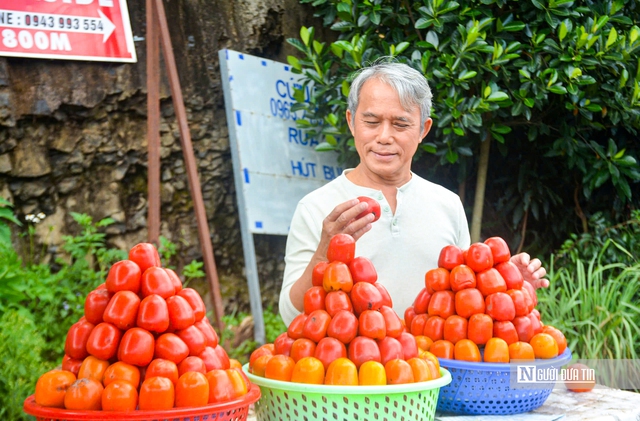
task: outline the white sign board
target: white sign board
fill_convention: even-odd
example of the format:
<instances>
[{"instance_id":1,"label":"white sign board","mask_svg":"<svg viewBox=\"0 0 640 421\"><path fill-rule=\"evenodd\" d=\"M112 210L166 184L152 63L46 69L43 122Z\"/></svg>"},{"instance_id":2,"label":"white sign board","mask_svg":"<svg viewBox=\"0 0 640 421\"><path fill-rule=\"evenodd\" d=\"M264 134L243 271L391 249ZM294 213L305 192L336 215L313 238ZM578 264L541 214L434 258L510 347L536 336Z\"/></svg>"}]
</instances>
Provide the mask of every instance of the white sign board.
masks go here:
<instances>
[{"instance_id":1,"label":"white sign board","mask_svg":"<svg viewBox=\"0 0 640 421\"><path fill-rule=\"evenodd\" d=\"M220 50L219 56L234 173L247 280L254 323L254 339L260 343L265 343L265 332L253 234L267 234L286 235L295 209L299 200L308 193L340 175L342 171L337 164L337 154L330 152L316 152L317 139L311 138L296 126L296 120L304 116L302 110L292 113L290 109L294 102L294 87L301 87L300 76L292 73L289 65L230 50Z\"/></svg>"},{"instance_id":2,"label":"white sign board","mask_svg":"<svg viewBox=\"0 0 640 421\"><path fill-rule=\"evenodd\" d=\"M292 73L289 65L230 50L222 50L219 55L232 151L234 162L235 177L241 179L241 191L237 191L239 205L244 207L240 212L246 212L248 230L252 233L286 235L297 203L306 194L340 175L343 169L338 166L336 153L314 151L319 140L305 136L304 131L296 127L296 120L303 117L303 111L291 112L290 108L294 103L294 86L301 87L300 75Z\"/></svg>"}]
</instances>

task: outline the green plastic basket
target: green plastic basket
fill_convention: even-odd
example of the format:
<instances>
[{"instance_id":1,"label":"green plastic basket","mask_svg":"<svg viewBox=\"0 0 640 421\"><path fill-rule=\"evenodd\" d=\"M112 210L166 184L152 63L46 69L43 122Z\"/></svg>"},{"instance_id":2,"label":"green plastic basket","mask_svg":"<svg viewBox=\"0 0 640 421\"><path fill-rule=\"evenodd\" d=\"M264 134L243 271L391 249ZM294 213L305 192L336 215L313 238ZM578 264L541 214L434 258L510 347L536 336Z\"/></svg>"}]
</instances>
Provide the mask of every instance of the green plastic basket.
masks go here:
<instances>
[{"instance_id":1,"label":"green plastic basket","mask_svg":"<svg viewBox=\"0 0 640 421\"><path fill-rule=\"evenodd\" d=\"M451 374L445 369L441 369L442 378L425 382L397 385L375 386L338 386L314 385L273 380L253 375L248 370L248 364L243 369L251 381L261 388L261 398L255 405L257 421L294 420L298 421L369 420L392 421L404 420L411 421L430 421L434 419L440 388L451 382Z\"/></svg>"}]
</instances>

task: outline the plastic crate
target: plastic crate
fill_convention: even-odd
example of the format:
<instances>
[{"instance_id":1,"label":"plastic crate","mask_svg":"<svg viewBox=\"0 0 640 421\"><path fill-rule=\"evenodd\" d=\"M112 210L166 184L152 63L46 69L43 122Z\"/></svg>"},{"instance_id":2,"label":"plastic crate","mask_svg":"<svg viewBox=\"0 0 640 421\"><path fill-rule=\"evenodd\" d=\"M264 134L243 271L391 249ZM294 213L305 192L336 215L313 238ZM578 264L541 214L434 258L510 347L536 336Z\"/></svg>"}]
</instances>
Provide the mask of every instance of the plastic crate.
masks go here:
<instances>
[{"instance_id":1,"label":"plastic crate","mask_svg":"<svg viewBox=\"0 0 640 421\"><path fill-rule=\"evenodd\" d=\"M547 382L539 388L533 386L525 388L510 388L511 374L514 364L502 363L476 363L446 359L439 359L441 366L450 371L452 379L451 383L441 388L437 407L438 411L461 414L478 415L482 414L505 415L528 412L542 406L553 389L555 382ZM534 365L540 368L549 368L556 371L571 360L571 351L567 348L561 355L553 359L543 360L538 359L530 363L520 362L519 365Z\"/></svg>"},{"instance_id":2,"label":"plastic crate","mask_svg":"<svg viewBox=\"0 0 640 421\"><path fill-rule=\"evenodd\" d=\"M190 408L177 408L161 411L140 411L140 410L124 412L96 411L80 411L46 407L36 404L34 396L30 396L25 400L23 408L26 413L35 416L38 421L53 421L90 420L94 421L111 420L156 421L238 421L247 419L250 405L256 402L260 397L260 388L255 385L251 385L250 391L240 399L222 403Z\"/></svg>"},{"instance_id":3,"label":"plastic crate","mask_svg":"<svg viewBox=\"0 0 640 421\"><path fill-rule=\"evenodd\" d=\"M290 420L302 421L345 420L368 420L395 421L399 420L430 421L434 419L439 389L452 380L448 370L441 369L442 377L431 381L398 385L372 386L341 386L315 385L278 381L256 376L248 372L248 364L243 367L251 382L260 386L262 396L255 406L257 421Z\"/></svg>"}]
</instances>

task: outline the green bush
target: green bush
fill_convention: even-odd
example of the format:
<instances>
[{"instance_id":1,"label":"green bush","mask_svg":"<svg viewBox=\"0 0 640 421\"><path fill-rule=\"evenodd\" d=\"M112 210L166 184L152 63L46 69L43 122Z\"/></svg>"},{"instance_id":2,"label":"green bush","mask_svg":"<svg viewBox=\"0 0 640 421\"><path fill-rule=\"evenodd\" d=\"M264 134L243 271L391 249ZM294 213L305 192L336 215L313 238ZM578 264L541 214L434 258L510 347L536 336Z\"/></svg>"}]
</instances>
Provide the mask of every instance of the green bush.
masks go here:
<instances>
[{"instance_id":1,"label":"green bush","mask_svg":"<svg viewBox=\"0 0 640 421\"><path fill-rule=\"evenodd\" d=\"M632 214L632 219L616 224L609 220L600 212L593 215L589 221L589 230L581 234L571 234L569 239L565 241L555 256L555 266L572 265L577 260L587 261L597 256L602 264L620 263L626 266L640 263L640 210L634 210Z\"/></svg>"},{"instance_id":2,"label":"green bush","mask_svg":"<svg viewBox=\"0 0 640 421\"><path fill-rule=\"evenodd\" d=\"M546 252L572 232L584 228L589 217L599 210L609 212L619 221L629 217L629 208L638 208L640 199L631 187L640 180L637 162L640 151L637 135L640 124L640 70L636 56L640 47L640 10L634 0L573 1L569 0L510 1L506 0L422 0L418 1L378 0L358 2L350 0L301 0L314 6L317 16L339 36L333 43L318 39L314 28L301 28L300 39L289 40L301 53L288 59L295 71L303 75L304 85L313 84L313 90L298 89L292 111L301 110L297 124L322 138L318 149L337 151L342 161L350 165L357 159L344 115L351 74L381 56L390 56L423 72L433 89L433 130L419 150L428 153L419 157L431 178L453 174L448 183L468 192L485 171L488 175L488 201L513 232L513 243L522 245L526 233ZM484 187L477 184L471 237L482 215ZM481 165L482 157L490 157L488 168Z\"/></svg>"},{"instance_id":3,"label":"green bush","mask_svg":"<svg viewBox=\"0 0 640 421\"><path fill-rule=\"evenodd\" d=\"M0 363L2 367L2 374L0 378L0 418L7 420L26 420L30 419L22 410L24 400L30 395L34 393L36 381L39 375L55 367L56 364L42 359L42 352L45 347L45 341L40 332L42 326L33 320L32 315L23 310L11 310L3 313L0 317Z\"/></svg>"},{"instance_id":4,"label":"green bush","mask_svg":"<svg viewBox=\"0 0 640 421\"><path fill-rule=\"evenodd\" d=\"M34 392L35 383L41 374L61 363L64 352L64 344L69 327L84 315L84 301L87 294L105 280L107 271L112 262L126 257L126 252L107 248L104 241L104 235L97 230L113 222L107 219L94 223L87 215L72 214L82 229L79 235L65 237L63 248L70 256L70 261L57 260L58 271L53 271L51 265L36 263L31 258L25 263L10 246L0 244L0 355L2 361L2 375L0 379L0 416L4 419L23 419L22 403L26 397Z\"/></svg>"}]
</instances>

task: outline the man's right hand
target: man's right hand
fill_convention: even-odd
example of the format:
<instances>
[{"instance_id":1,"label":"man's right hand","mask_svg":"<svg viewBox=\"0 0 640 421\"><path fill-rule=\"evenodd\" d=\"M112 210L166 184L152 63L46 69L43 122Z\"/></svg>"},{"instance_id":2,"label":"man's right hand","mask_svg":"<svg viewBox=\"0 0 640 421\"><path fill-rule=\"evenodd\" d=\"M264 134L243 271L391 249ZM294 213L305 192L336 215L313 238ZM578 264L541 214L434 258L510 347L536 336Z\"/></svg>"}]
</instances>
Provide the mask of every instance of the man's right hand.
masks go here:
<instances>
[{"instance_id":1,"label":"man's right hand","mask_svg":"<svg viewBox=\"0 0 640 421\"><path fill-rule=\"evenodd\" d=\"M312 272L315 265L319 262L327 260L327 252L330 241L333 236L340 233L345 233L351 235L356 241L372 228L371 224L374 219L374 215L370 212L363 217L356 219L357 215L368 209L368 204L357 199L353 199L336 206L330 214L324 219L320 242L315 253L301 277L295 282L290 291L290 298L292 303L299 311L303 311L303 304L304 294L312 285Z\"/></svg>"},{"instance_id":2,"label":"man's right hand","mask_svg":"<svg viewBox=\"0 0 640 421\"><path fill-rule=\"evenodd\" d=\"M368 209L368 204L365 202L361 202L357 199L353 199L336 206L330 214L324 219L320 242L316 254L317 257L326 257L326 254L330 240L334 235L342 233L351 235L356 241L371 229L374 215L370 213L356 220L357 216Z\"/></svg>"}]
</instances>

